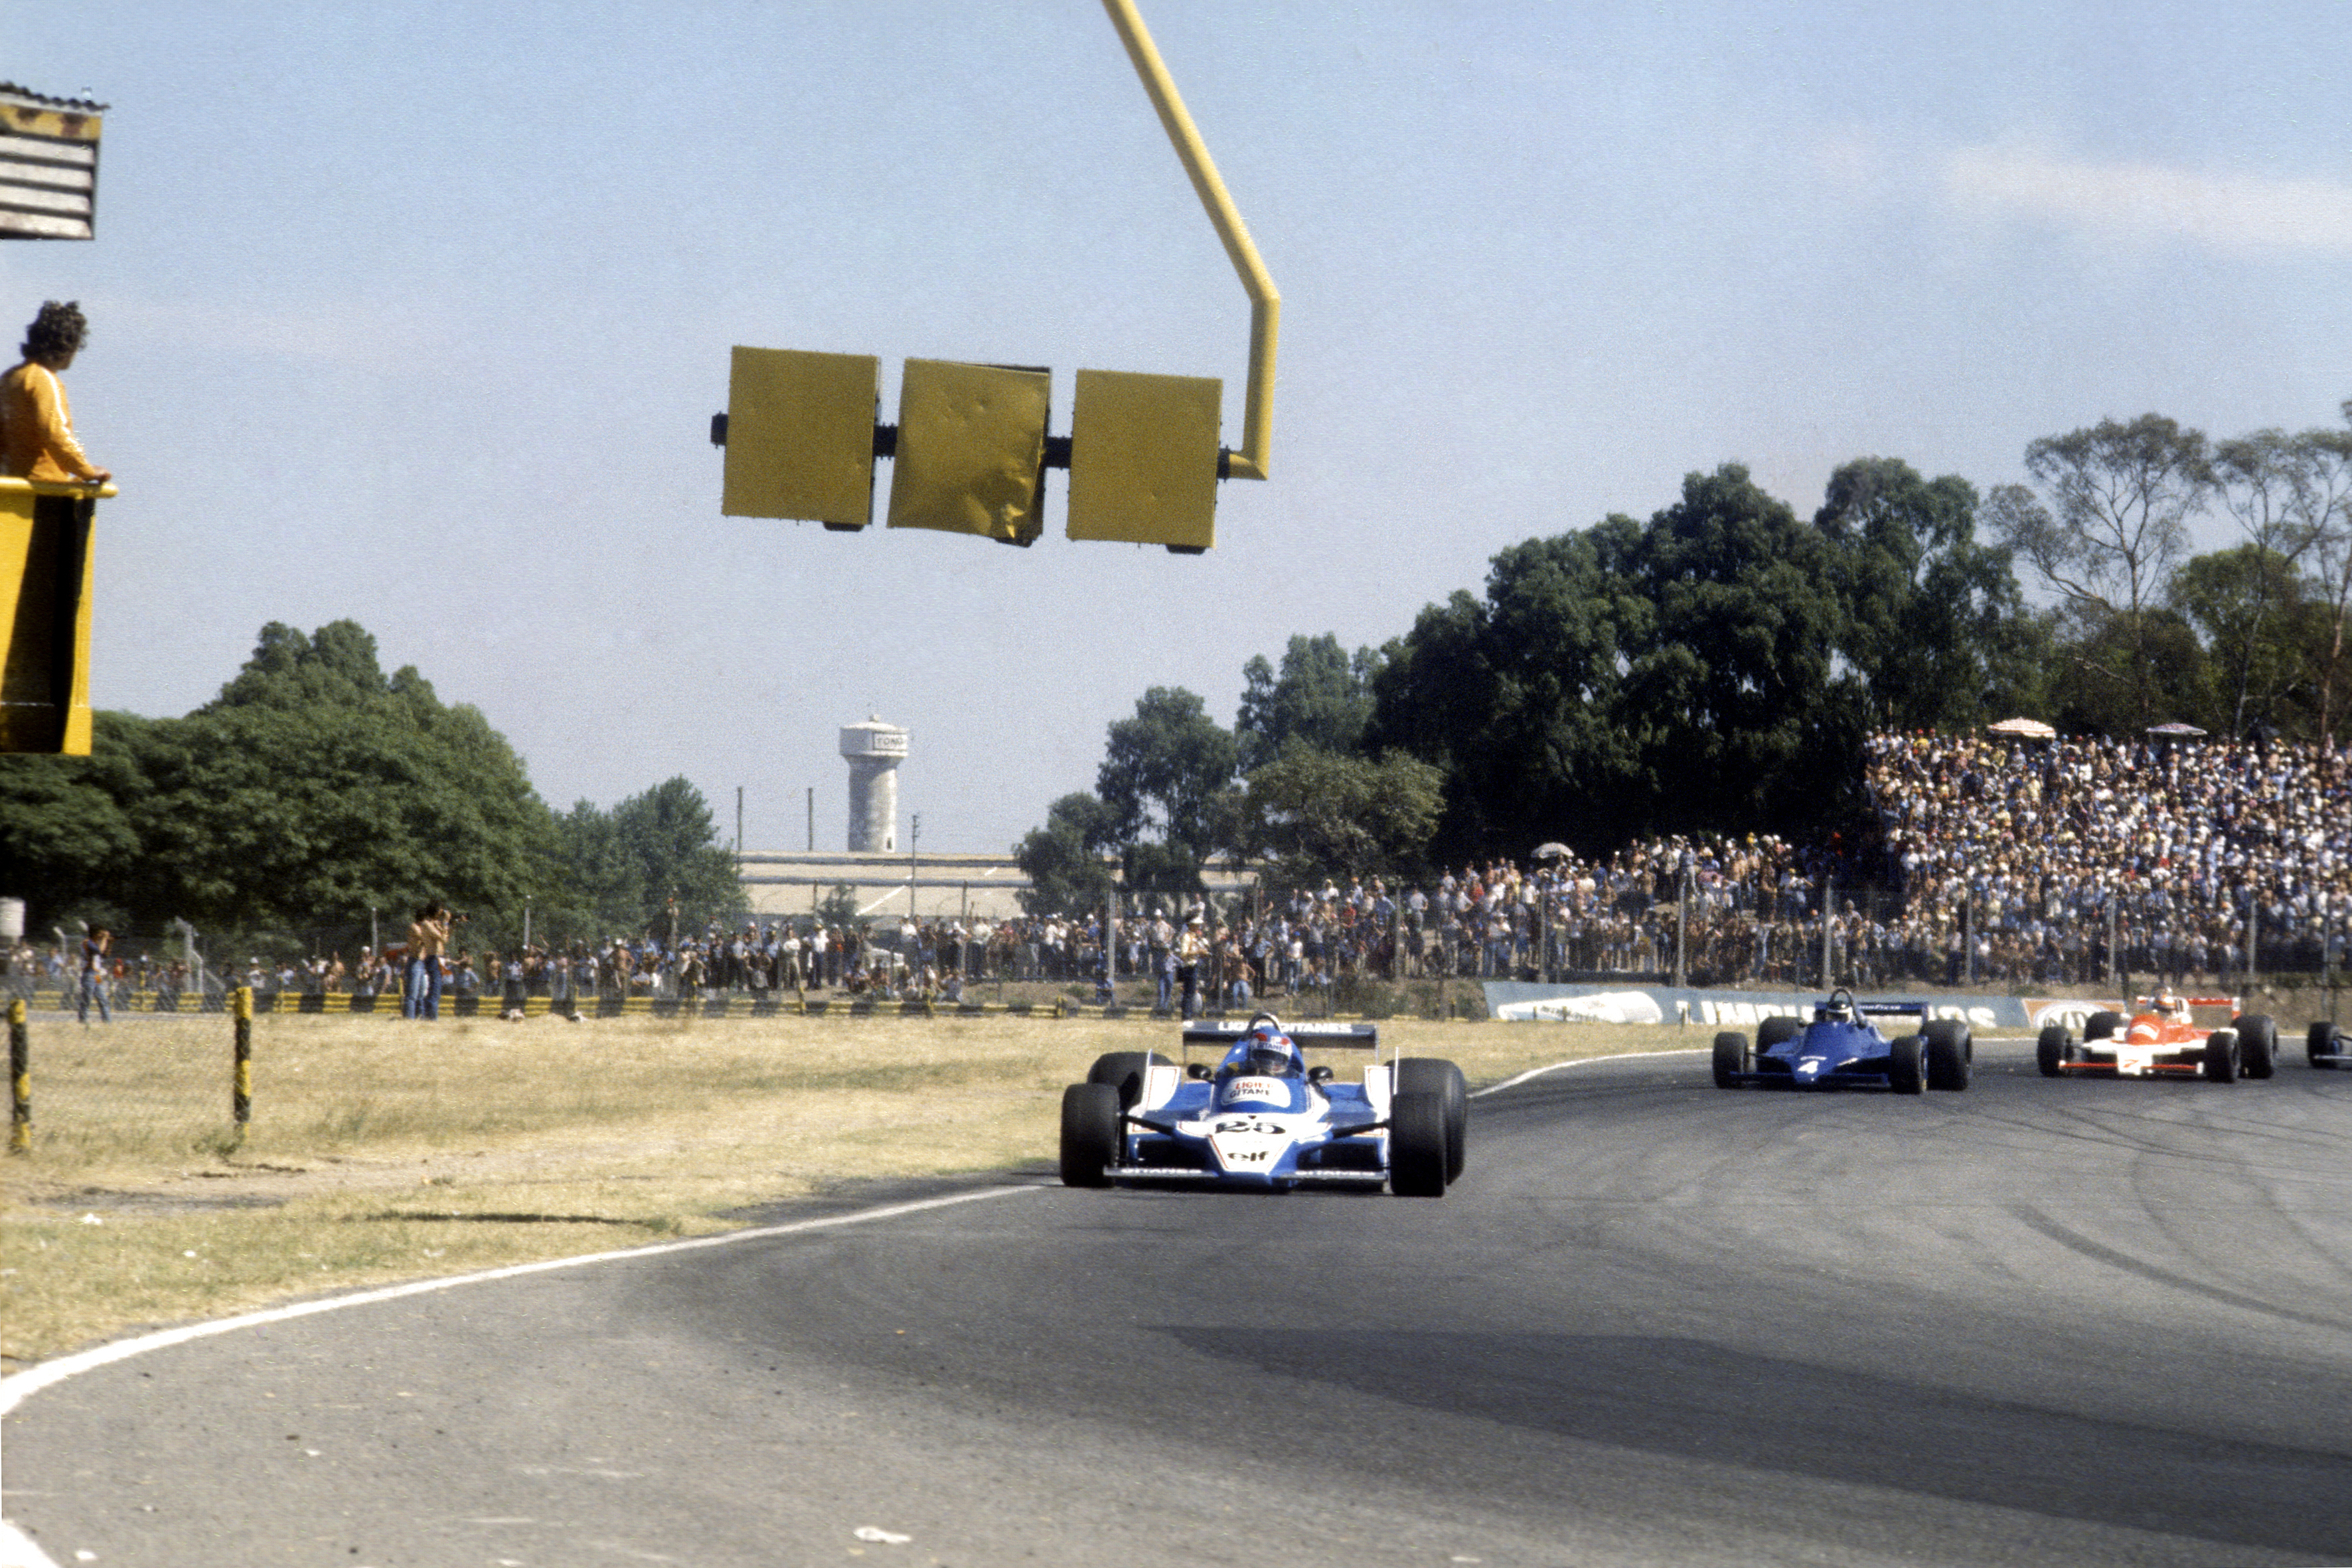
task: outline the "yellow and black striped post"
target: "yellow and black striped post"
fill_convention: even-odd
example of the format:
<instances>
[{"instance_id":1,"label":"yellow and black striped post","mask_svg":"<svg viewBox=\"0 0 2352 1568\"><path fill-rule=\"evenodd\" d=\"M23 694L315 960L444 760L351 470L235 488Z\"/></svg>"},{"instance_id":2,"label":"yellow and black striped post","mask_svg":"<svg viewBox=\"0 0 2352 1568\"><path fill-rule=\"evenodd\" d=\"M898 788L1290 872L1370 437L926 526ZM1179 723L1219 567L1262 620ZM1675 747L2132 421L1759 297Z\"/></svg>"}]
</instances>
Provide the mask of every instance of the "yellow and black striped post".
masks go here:
<instances>
[{"instance_id":1,"label":"yellow and black striped post","mask_svg":"<svg viewBox=\"0 0 2352 1568\"><path fill-rule=\"evenodd\" d=\"M9 1150L11 1153L29 1152L31 1121L31 1089L26 1003L21 997L12 1000L8 1007L10 1079L12 1089L12 1114Z\"/></svg>"},{"instance_id":2,"label":"yellow and black striped post","mask_svg":"<svg viewBox=\"0 0 2352 1568\"><path fill-rule=\"evenodd\" d=\"M234 1032L233 1120L240 1130L249 1122L251 1112L252 1020L254 1012L254 994L250 986L240 986L233 992Z\"/></svg>"}]
</instances>

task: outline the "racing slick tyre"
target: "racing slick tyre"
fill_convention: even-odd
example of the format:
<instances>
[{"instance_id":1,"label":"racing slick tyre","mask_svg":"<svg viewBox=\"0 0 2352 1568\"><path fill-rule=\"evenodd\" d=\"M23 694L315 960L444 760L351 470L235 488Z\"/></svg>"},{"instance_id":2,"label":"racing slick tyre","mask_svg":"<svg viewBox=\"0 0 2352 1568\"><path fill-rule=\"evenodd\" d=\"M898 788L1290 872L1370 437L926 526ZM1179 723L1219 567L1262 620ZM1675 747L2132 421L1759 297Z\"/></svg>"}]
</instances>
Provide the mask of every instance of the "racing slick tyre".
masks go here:
<instances>
[{"instance_id":1,"label":"racing slick tyre","mask_svg":"<svg viewBox=\"0 0 2352 1568\"><path fill-rule=\"evenodd\" d=\"M2112 1011L2099 1011L2091 1015L2084 1024L2084 1037L2085 1043L2113 1038L2122 1032L2128 1021L2123 1014Z\"/></svg>"},{"instance_id":2,"label":"racing slick tyre","mask_svg":"<svg viewBox=\"0 0 2352 1568\"><path fill-rule=\"evenodd\" d=\"M1927 1086L1937 1090L1965 1090L1969 1086L1972 1059L1972 1035L1969 1026L1960 1020L1944 1019L1927 1022L1922 1033Z\"/></svg>"},{"instance_id":3,"label":"racing slick tyre","mask_svg":"<svg viewBox=\"0 0 2352 1568\"><path fill-rule=\"evenodd\" d=\"M2231 1084L2240 1077L2241 1047L2239 1037L2233 1030L2215 1030L2207 1038L2202 1075L2210 1081Z\"/></svg>"},{"instance_id":4,"label":"racing slick tyre","mask_svg":"<svg viewBox=\"0 0 2352 1568\"><path fill-rule=\"evenodd\" d=\"M2311 1067L2320 1069L2333 1069L2337 1064L2322 1058L2342 1054L2342 1043L2336 1024L2322 1021L2312 1023L2307 1033L2307 1058Z\"/></svg>"},{"instance_id":5,"label":"racing slick tyre","mask_svg":"<svg viewBox=\"0 0 2352 1568\"><path fill-rule=\"evenodd\" d=\"M2070 1033L2063 1025L2052 1025L2042 1030L2037 1039L2036 1058L2041 1076L2054 1078L2063 1076L2063 1067L2073 1058L2073 1042Z\"/></svg>"},{"instance_id":6,"label":"racing slick tyre","mask_svg":"<svg viewBox=\"0 0 2352 1568\"><path fill-rule=\"evenodd\" d=\"M1445 1192L1447 1151L1445 1110L1443 1096L1423 1092L1398 1093L1391 1104L1390 1150L1391 1192L1400 1196L1439 1197Z\"/></svg>"},{"instance_id":7,"label":"racing slick tyre","mask_svg":"<svg viewBox=\"0 0 2352 1568\"><path fill-rule=\"evenodd\" d=\"M1926 1038L1922 1036L1905 1036L1891 1041L1887 1074L1888 1086L1895 1094L1921 1095L1927 1084L1926 1056Z\"/></svg>"},{"instance_id":8,"label":"racing slick tyre","mask_svg":"<svg viewBox=\"0 0 2352 1568\"><path fill-rule=\"evenodd\" d=\"M2277 1033L2274 1022L2268 1016L2241 1016L2233 1024L2240 1044L2242 1077L2251 1079L2267 1079L2273 1076L2277 1053Z\"/></svg>"},{"instance_id":9,"label":"racing slick tyre","mask_svg":"<svg viewBox=\"0 0 2352 1568\"><path fill-rule=\"evenodd\" d=\"M1118 1163L1121 1110L1118 1089L1110 1084L1088 1083L1067 1086L1062 1102L1059 1160L1060 1180L1066 1186L1100 1188L1110 1185L1108 1169Z\"/></svg>"},{"instance_id":10,"label":"racing slick tyre","mask_svg":"<svg viewBox=\"0 0 2352 1568\"><path fill-rule=\"evenodd\" d=\"M1398 1063L1397 1089L1400 1094L1432 1093L1441 1097L1445 1111L1446 1153L1446 1180L1449 1184L1459 1177L1465 1165L1466 1152L1466 1082L1459 1068L1452 1061L1440 1058L1403 1058Z\"/></svg>"},{"instance_id":11,"label":"racing slick tyre","mask_svg":"<svg viewBox=\"0 0 2352 1568\"><path fill-rule=\"evenodd\" d=\"M1802 1033L1805 1026L1803 1020L1789 1016L1773 1016L1763 1019L1759 1023L1756 1049L1762 1051L1793 1038Z\"/></svg>"},{"instance_id":12,"label":"racing slick tyre","mask_svg":"<svg viewBox=\"0 0 2352 1568\"><path fill-rule=\"evenodd\" d=\"M1719 1089L1734 1089L1741 1086L1743 1075L1750 1071L1748 1046L1746 1036L1737 1032L1722 1032L1715 1036L1712 1063L1714 1084Z\"/></svg>"},{"instance_id":13,"label":"racing slick tyre","mask_svg":"<svg viewBox=\"0 0 2352 1568\"><path fill-rule=\"evenodd\" d=\"M1119 1109L1131 1110L1142 1097L1146 1067L1171 1065L1171 1059L1159 1052L1115 1052L1100 1056L1089 1070L1087 1080L1089 1084L1110 1085L1118 1090Z\"/></svg>"}]
</instances>

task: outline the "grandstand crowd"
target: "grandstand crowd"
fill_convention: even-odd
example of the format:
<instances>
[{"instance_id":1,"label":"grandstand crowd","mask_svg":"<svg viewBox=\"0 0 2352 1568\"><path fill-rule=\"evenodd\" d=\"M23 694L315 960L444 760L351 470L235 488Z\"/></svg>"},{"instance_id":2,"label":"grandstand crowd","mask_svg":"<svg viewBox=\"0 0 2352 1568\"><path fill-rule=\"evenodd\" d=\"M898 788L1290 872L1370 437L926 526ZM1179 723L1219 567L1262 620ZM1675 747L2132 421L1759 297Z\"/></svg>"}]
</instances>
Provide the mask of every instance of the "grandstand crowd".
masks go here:
<instances>
[{"instance_id":1,"label":"grandstand crowd","mask_svg":"<svg viewBox=\"0 0 2352 1568\"><path fill-rule=\"evenodd\" d=\"M1864 777L1880 830L1876 842L1811 851L1769 836L1670 837L1642 842L1596 860L1549 844L1538 858L1460 867L1418 885L1353 879L1221 907L1173 900L1121 913L1105 937L1103 910L992 922L903 919L872 924L773 918L667 940L657 932L488 955L457 952L446 962L447 991L501 998L683 997L831 989L885 999L958 999L977 982L1091 983L1099 997L1174 1009L1301 996L1328 1005L1335 986L1442 978L1683 978L1695 986L2095 984L2120 973L2222 987L2252 969L2317 971L2332 932L2337 964L2352 914L2352 753L2289 742L2053 741L1883 733L1868 742ZM196 984L399 996L407 967L400 948L236 967L193 981L185 964L137 953L114 958L118 992L152 992L163 1006ZM65 980L68 953L20 947L8 966L16 987Z\"/></svg>"}]
</instances>

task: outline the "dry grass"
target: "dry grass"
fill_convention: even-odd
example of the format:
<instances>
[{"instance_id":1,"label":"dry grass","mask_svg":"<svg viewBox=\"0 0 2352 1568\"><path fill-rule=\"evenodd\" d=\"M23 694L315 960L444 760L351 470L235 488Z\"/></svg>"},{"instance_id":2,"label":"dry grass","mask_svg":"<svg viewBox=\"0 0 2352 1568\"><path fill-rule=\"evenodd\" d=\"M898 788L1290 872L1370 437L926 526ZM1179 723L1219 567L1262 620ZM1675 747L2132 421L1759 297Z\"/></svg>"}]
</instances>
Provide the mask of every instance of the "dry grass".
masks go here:
<instances>
[{"instance_id":1,"label":"dry grass","mask_svg":"<svg viewBox=\"0 0 2352 1568\"><path fill-rule=\"evenodd\" d=\"M288 1016L256 1021L253 1121L240 1142L227 1127L228 1022L215 1016L83 1031L35 1024L36 1141L30 1154L7 1161L0 1231L0 1301L12 1365L144 1325L215 1316L301 1294L624 1246L634 1240L730 1229L732 1212L854 1179L1051 1168L1060 1091L1101 1051L1171 1047L1174 1031L1165 1021L993 1017L444 1022ZM1457 1060L1475 1084L1570 1057L1703 1045L1696 1032L1599 1026L1397 1022L1382 1025L1383 1045Z\"/></svg>"}]
</instances>

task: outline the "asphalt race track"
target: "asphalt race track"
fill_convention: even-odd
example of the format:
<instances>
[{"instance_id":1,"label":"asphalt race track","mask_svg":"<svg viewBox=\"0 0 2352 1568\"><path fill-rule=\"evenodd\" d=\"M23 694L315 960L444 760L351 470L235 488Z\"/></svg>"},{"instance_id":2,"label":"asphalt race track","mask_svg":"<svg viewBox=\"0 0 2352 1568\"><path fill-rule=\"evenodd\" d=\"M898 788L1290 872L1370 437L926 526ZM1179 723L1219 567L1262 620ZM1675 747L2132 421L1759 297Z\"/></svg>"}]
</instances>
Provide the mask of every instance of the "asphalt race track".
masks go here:
<instances>
[{"instance_id":1,"label":"asphalt race track","mask_svg":"<svg viewBox=\"0 0 2352 1568\"><path fill-rule=\"evenodd\" d=\"M2043 1081L2021 1044L1981 1045L1970 1091L1922 1097L1714 1090L1700 1054L1576 1067L1475 1102L1470 1171L1445 1201L1026 1190L877 1222L509 1279L226 1334L104 1366L32 1397L6 1430L7 1513L60 1564L249 1565L957 1564L2319 1563L2352 1562L2352 1078L2286 1061L2267 1083Z\"/></svg>"}]
</instances>

